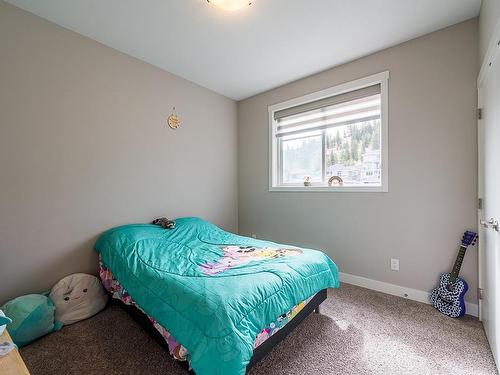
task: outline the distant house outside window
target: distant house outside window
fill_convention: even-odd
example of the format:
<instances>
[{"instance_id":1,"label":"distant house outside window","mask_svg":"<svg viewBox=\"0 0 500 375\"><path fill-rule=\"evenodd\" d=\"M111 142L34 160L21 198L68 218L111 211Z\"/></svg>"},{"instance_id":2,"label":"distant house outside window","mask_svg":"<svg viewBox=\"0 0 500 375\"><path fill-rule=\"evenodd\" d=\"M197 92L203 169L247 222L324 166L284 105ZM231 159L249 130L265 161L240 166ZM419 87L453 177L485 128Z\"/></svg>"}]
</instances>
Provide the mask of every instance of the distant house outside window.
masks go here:
<instances>
[{"instance_id":1,"label":"distant house outside window","mask_svg":"<svg viewBox=\"0 0 500 375\"><path fill-rule=\"evenodd\" d=\"M387 136L388 132L387 109L388 86L389 72L385 72L334 87L269 107L270 127L270 191L307 191L384 192L388 191L387 159L388 151Z\"/></svg>"}]
</instances>

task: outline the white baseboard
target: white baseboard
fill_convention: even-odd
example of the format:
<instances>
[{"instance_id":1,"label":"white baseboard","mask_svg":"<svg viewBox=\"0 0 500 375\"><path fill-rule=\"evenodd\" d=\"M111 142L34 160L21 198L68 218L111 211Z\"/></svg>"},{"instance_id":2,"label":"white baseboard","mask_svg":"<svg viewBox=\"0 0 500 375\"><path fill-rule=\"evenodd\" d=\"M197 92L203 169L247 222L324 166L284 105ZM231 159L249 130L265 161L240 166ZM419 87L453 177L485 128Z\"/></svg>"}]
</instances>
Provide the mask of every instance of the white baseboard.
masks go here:
<instances>
[{"instance_id":1,"label":"white baseboard","mask_svg":"<svg viewBox=\"0 0 500 375\"><path fill-rule=\"evenodd\" d=\"M430 293L425 291L409 288L393 284L370 279L363 277L340 272L340 281L346 283L377 291L392 295L397 296L424 303L429 304ZM466 314L478 317L478 305L472 303L466 302Z\"/></svg>"}]
</instances>

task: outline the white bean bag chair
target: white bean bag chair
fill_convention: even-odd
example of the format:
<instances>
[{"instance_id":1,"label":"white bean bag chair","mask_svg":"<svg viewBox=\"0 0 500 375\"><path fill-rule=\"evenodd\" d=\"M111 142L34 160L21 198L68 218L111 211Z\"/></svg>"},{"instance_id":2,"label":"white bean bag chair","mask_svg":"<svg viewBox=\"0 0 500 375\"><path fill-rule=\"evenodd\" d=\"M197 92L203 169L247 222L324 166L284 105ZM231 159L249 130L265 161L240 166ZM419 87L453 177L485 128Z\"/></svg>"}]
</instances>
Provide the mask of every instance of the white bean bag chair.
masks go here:
<instances>
[{"instance_id":1,"label":"white bean bag chair","mask_svg":"<svg viewBox=\"0 0 500 375\"><path fill-rule=\"evenodd\" d=\"M108 297L103 288L99 279L93 275L79 273L68 276L60 280L51 290L50 297L54 303L56 308L55 315L55 321L67 325L72 324L95 315L105 307Z\"/></svg>"}]
</instances>

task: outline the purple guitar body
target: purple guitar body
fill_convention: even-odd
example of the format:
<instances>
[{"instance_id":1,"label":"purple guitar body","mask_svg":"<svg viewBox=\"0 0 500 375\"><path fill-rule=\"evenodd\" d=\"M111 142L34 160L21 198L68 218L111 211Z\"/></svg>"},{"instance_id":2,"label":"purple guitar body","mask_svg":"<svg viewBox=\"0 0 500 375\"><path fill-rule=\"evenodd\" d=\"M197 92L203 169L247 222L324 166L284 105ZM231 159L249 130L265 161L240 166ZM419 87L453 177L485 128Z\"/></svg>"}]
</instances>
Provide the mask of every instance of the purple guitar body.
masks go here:
<instances>
[{"instance_id":1,"label":"purple guitar body","mask_svg":"<svg viewBox=\"0 0 500 375\"><path fill-rule=\"evenodd\" d=\"M476 232L466 231L463 236L459 252L456 259L455 264L451 273L445 273L440 276L439 286L432 291L430 298L432 305L442 313L448 316L455 318L463 316L465 314L466 310L464 298L468 288L468 284L462 278L458 277L465 253L468 246L472 246L476 242L477 236Z\"/></svg>"}]
</instances>

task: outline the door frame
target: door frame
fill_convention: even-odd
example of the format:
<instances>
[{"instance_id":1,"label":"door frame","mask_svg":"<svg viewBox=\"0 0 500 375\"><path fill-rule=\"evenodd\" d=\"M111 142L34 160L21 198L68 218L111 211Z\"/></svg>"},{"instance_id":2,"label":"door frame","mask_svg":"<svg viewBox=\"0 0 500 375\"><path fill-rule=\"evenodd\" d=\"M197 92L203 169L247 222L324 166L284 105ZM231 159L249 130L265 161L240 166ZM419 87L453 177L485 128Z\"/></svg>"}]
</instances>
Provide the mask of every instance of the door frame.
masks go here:
<instances>
[{"instance_id":1,"label":"door frame","mask_svg":"<svg viewBox=\"0 0 500 375\"><path fill-rule=\"evenodd\" d=\"M479 204L479 200L483 198L483 169L484 151L482 145L482 139L483 131L481 125L482 121L479 115L479 111L482 107L482 86L489 76L490 68L493 64L500 56L500 18L499 16L489 42L487 51L483 59L477 81L478 105L477 133L478 151L478 184L477 188L478 198L477 223L479 235L483 229L480 223L482 216L482 209ZM483 311L482 306L481 292L483 289L483 272L482 262L484 254L484 250L480 236L478 243L478 298L478 312L479 320L482 320Z\"/></svg>"},{"instance_id":2,"label":"door frame","mask_svg":"<svg viewBox=\"0 0 500 375\"><path fill-rule=\"evenodd\" d=\"M483 202L484 196L483 178L484 172L484 163L483 135L482 122L479 113L482 107L482 101L481 88L478 83L478 116L477 123L478 161L478 177L477 192L478 196L477 217L477 225L479 238L478 243L478 317L481 322L483 319L483 306L482 291L484 290L483 273L483 266L482 266L484 254L483 240L481 242L482 234L484 229L480 223L483 216L483 210L481 202Z\"/></svg>"}]
</instances>

